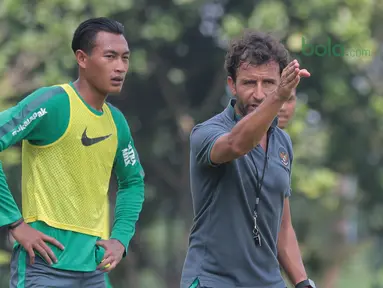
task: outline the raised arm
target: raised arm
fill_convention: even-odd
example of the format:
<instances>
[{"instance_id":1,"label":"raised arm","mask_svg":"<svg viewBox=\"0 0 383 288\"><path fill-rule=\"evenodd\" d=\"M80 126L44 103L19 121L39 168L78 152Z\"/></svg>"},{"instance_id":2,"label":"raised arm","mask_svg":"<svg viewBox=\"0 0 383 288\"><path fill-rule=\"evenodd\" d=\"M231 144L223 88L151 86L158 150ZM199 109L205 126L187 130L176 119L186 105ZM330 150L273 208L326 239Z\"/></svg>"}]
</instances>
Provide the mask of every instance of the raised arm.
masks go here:
<instances>
[{"instance_id":1,"label":"raised arm","mask_svg":"<svg viewBox=\"0 0 383 288\"><path fill-rule=\"evenodd\" d=\"M283 70L280 83L274 91L270 93L260 105L252 112L245 116L242 120L237 123L231 131L223 135L216 140L211 150L210 158L213 163L218 164L229 162L246 154L256 146L261 140L268 130L272 122L277 115L284 103L289 99L291 92L298 84L301 77L308 77L310 74L304 69L300 71L298 62L294 60ZM245 80L250 82L243 85L254 85L253 80ZM236 85L234 82L230 85Z\"/></svg>"}]
</instances>

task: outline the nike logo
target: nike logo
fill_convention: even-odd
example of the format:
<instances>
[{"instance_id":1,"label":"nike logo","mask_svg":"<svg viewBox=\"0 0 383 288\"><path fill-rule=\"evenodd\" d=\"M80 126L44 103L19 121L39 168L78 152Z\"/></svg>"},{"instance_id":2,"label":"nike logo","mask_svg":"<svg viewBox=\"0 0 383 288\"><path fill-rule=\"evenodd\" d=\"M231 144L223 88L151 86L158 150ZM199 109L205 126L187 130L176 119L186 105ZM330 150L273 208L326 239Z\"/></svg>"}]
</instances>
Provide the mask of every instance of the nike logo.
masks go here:
<instances>
[{"instance_id":1,"label":"nike logo","mask_svg":"<svg viewBox=\"0 0 383 288\"><path fill-rule=\"evenodd\" d=\"M111 134L104 136L93 138L89 138L86 133L87 129L86 127L82 135L81 141L84 146L90 146L102 141L110 137L113 134Z\"/></svg>"}]
</instances>

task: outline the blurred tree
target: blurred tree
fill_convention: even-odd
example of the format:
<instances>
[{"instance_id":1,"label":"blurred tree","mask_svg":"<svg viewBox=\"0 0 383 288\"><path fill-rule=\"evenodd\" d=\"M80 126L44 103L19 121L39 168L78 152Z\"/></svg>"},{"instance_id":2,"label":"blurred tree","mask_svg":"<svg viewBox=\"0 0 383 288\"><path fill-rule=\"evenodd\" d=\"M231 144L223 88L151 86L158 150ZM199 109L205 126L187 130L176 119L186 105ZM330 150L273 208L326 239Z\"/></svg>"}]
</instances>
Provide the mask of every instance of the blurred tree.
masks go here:
<instances>
[{"instance_id":1,"label":"blurred tree","mask_svg":"<svg viewBox=\"0 0 383 288\"><path fill-rule=\"evenodd\" d=\"M247 27L272 32L283 40L288 48L312 74L312 78L303 80L299 88L299 106L296 118L289 130L295 149L292 205L294 222L310 275L325 277L327 267L335 267L347 252L340 249L347 240L334 223L342 223L347 200L340 192L343 175L353 175L359 184L356 202L362 200L360 208L364 210L362 237L372 231L380 235L383 230L383 219L381 215L383 179L382 151L379 146L383 141L383 102L380 96L383 88L376 80L381 78L381 59L376 55L378 40L382 40L381 16L383 11L383 2L368 0L355 1L351 0L309 0L303 4L297 0L245 1L223 0L200 1L195 0L147 1L130 0L86 1L42 0L38 1L4 0L0 3L0 86L4 99L10 98L13 102L0 101L0 108L4 109L38 87L61 83L76 78L77 67L70 48L72 33L80 21L93 16L111 16L125 25L127 38L132 51L130 71L122 94L109 100L124 112L130 124L147 176L146 202L128 258L111 274L112 282L118 287L179 287L179 276L182 268L192 216L191 200L189 190L189 148L188 137L192 126L223 110L228 100L225 92L224 51L227 46L227 40ZM370 51L370 55L357 57L307 56L301 53L303 36L312 45L325 44L329 36L333 43L342 43L348 52L358 49ZM19 159L18 149L0 154L8 172ZM19 200L19 173L8 173L10 185ZM111 191L117 190L112 182Z\"/></svg>"}]
</instances>

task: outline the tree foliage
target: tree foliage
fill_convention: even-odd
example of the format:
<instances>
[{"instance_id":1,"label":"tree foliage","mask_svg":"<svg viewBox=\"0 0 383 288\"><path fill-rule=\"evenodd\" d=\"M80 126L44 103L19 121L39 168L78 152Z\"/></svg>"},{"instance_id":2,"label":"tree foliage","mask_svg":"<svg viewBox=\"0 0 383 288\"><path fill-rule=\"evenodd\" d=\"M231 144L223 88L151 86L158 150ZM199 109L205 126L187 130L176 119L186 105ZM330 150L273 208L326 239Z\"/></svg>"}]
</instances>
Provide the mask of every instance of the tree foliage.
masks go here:
<instances>
[{"instance_id":1,"label":"tree foliage","mask_svg":"<svg viewBox=\"0 0 383 288\"><path fill-rule=\"evenodd\" d=\"M122 95L110 97L110 101L122 110L128 119L147 177L146 200L129 256L111 275L113 283L117 285L126 280L133 287L178 287L192 216L191 200L189 190L189 134L192 126L221 111L226 105L228 99L225 89L224 54L230 38L236 36L246 28L268 31L279 37L301 64L311 72L312 78L302 80L298 90L299 103L296 116L288 131L293 140L294 150L292 214L308 270L320 277L325 276L326 264L335 262L339 246L335 245L338 235L333 224L344 218L345 207L358 205L363 216L358 218L365 227L362 235L381 235L383 230L383 219L381 215L383 179L382 151L383 133L382 69L379 51L383 33L379 20L383 11L383 2L368 0L309 0L303 4L300 0L243 1L223 0L208 1L190 0L156 1L120 0L102 1L64 0L42 0L38 1L4 0L0 4L0 89L2 93L0 108L5 109L38 87L52 85L75 79L77 70L70 44L73 32L80 21L93 16L110 16L123 23L132 53L129 73ZM306 56L301 52L303 36L312 45L325 44L328 39L343 46L348 51L359 49L370 51L370 55L360 57ZM17 147L0 154L6 169L19 169L19 151ZM346 189L342 189L345 175L357 180L358 187L356 197L348 201ZM19 173L13 173L8 180L19 200Z\"/></svg>"}]
</instances>

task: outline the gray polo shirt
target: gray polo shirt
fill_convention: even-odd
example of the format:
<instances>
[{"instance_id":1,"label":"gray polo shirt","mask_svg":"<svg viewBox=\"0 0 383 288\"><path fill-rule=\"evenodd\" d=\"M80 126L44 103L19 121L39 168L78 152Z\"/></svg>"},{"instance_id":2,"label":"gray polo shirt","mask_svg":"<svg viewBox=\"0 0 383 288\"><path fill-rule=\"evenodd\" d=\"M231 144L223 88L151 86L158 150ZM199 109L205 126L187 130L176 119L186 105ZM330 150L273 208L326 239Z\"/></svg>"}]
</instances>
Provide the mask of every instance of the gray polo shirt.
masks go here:
<instances>
[{"instance_id":1,"label":"gray polo shirt","mask_svg":"<svg viewBox=\"0 0 383 288\"><path fill-rule=\"evenodd\" d=\"M253 213L255 206L257 181L255 165L260 179L264 168L265 150L259 145L247 154L231 162L219 165L213 165L210 160L210 151L215 141L222 135L229 132L237 122L234 109L235 99L232 99L226 109L221 113L193 128L190 138L190 175L194 214L194 221L189 240L189 246L182 273L181 288L188 288L197 277L201 286L216 288L285 288L286 286L281 275L277 255L277 242L281 221L285 197L290 196L291 166L293 156L291 140L287 133L277 127L277 117L269 130L268 160L258 207L258 221L262 242L262 246L256 246L252 232L254 226Z\"/></svg>"}]
</instances>

